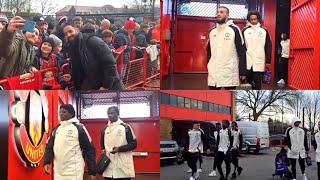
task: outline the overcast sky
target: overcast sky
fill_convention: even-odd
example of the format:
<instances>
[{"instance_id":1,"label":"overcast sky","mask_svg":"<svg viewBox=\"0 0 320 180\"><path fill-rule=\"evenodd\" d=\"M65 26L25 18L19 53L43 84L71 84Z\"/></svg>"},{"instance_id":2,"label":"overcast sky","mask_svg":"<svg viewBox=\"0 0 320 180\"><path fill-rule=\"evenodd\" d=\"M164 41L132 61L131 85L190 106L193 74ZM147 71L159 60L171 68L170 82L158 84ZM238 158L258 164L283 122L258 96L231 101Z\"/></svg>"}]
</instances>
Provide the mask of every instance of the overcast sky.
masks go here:
<instances>
[{"instance_id":1,"label":"overcast sky","mask_svg":"<svg viewBox=\"0 0 320 180\"><path fill-rule=\"evenodd\" d=\"M127 5L128 2L132 2L132 0L77 0L77 5L82 6L96 6L100 7L108 4L113 6L116 7L122 7L123 5ZM76 0L58 0L58 11L67 5L74 5L76 4ZM158 5L160 4L160 0L157 0L156 3Z\"/></svg>"}]
</instances>

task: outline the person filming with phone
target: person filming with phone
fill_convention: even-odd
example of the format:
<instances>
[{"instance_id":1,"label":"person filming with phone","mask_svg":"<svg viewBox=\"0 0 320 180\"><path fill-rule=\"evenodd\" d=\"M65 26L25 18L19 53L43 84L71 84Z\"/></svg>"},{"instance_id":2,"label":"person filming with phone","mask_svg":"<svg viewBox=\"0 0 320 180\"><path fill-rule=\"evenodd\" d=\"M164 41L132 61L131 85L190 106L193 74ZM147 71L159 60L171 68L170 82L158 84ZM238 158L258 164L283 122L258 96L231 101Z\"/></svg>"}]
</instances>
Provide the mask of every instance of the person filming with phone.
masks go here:
<instances>
[{"instance_id":1,"label":"person filming with phone","mask_svg":"<svg viewBox=\"0 0 320 180\"><path fill-rule=\"evenodd\" d=\"M34 46L38 39L39 34L39 30L35 27L35 23L31 23L34 21L27 21L19 16L16 16L11 19L9 23L5 25L0 33L0 58L1 56L0 63L0 79L3 79L7 77L12 76L21 75L27 73L32 72L31 65L33 62L35 54ZM25 26L28 25L28 27Z\"/></svg>"}]
</instances>

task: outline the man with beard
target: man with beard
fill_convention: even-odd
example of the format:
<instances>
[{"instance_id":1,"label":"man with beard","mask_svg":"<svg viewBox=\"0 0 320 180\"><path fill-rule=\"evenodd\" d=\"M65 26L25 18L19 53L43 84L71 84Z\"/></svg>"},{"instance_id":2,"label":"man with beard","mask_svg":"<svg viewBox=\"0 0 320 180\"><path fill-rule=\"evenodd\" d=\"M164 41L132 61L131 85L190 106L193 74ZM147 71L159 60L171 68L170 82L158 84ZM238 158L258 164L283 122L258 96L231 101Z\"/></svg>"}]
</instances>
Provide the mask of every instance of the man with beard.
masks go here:
<instances>
[{"instance_id":1,"label":"man with beard","mask_svg":"<svg viewBox=\"0 0 320 180\"><path fill-rule=\"evenodd\" d=\"M262 81L262 77L265 70L265 65L268 69L271 61L271 50L272 44L268 30L263 27L259 22L261 19L260 13L256 11L248 12L247 18L249 25L245 28L244 28L242 32L244 37L245 44L247 51L246 50L247 66L247 80L249 84L251 84L254 90L261 90Z\"/></svg>"},{"instance_id":2,"label":"man with beard","mask_svg":"<svg viewBox=\"0 0 320 180\"><path fill-rule=\"evenodd\" d=\"M245 80L246 72L246 51L240 29L231 21L228 20L229 16L229 9L221 5L218 10L217 17L217 26L212 29L209 35L209 41L207 46L208 74L208 83L209 89L214 90L218 90L224 88L230 90L234 90L240 85L239 74L241 80Z\"/></svg>"},{"instance_id":3,"label":"man with beard","mask_svg":"<svg viewBox=\"0 0 320 180\"><path fill-rule=\"evenodd\" d=\"M109 89L114 90L120 90L125 89L119 77L116 67L116 61L110 50L100 38L94 36L94 33L88 34L79 32L78 28L73 27L71 24L66 24L63 28L64 35L64 39L68 44L68 50L70 54L71 59L72 71L72 77L75 83L75 89L90 90L105 90Z\"/></svg>"}]
</instances>

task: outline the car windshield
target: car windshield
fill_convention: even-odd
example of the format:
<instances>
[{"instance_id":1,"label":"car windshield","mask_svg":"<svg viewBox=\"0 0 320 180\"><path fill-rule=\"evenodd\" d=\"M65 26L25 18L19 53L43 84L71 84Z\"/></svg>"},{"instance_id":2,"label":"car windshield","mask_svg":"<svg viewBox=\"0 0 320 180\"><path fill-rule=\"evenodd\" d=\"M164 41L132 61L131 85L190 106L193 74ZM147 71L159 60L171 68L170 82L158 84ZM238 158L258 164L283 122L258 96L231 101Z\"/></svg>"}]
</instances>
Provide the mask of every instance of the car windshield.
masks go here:
<instances>
[{"instance_id":1,"label":"car windshield","mask_svg":"<svg viewBox=\"0 0 320 180\"><path fill-rule=\"evenodd\" d=\"M160 144L160 148L175 148L175 144Z\"/></svg>"}]
</instances>

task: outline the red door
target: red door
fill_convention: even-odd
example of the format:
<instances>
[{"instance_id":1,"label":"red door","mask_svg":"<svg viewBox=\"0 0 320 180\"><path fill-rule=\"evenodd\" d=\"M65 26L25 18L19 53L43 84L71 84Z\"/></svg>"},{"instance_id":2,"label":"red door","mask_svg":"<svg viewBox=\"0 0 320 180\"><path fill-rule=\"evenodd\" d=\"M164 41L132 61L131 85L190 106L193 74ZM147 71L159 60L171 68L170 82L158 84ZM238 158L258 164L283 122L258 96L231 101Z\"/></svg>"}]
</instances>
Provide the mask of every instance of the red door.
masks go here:
<instances>
[{"instance_id":1,"label":"red door","mask_svg":"<svg viewBox=\"0 0 320 180\"><path fill-rule=\"evenodd\" d=\"M304 90L309 89L319 89L319 52L320 50L318 38L318 33L320 29L319 24L319 16L316 16L316 12L320 9L320 5L318 0L291 0L291 9L290 46L290 54L288 72L288 84L290 88L296 89L300 89Z\"/></svg>"},{"instance_id":2,"label":"red door","mask_svg":"<svg viewBox=\"0 0 320 180\"><path fill-rule=\"evenodd\" d=\"M206 51L205 52L206 47L208 34L210 29L214 27L214 23L212 18L197 17L183 16L177 16L176 37L175 43L174 60L174 72L185 72L202 73L207 72L207 68Z\"/></svg>"}]
</instances>

